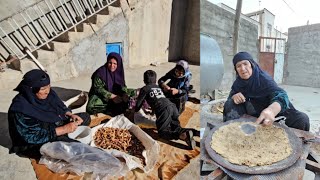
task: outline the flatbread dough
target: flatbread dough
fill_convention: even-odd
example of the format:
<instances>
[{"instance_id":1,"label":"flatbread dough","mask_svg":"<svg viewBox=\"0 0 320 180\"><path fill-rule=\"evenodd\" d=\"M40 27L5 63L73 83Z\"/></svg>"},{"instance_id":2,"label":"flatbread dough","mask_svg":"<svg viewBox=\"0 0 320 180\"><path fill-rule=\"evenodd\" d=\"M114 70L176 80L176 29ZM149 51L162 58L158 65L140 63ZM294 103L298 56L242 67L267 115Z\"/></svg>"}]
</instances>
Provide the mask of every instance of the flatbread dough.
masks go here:
<instances>
[{"instance_id":1,"label":"flatbread dough","mask_svg":"<svg viewBox=\"0 0 320 180\"><path fill-rule=\"evenodd\" d=\"M212 137L211 146L214 150L228 161L234 164L242 165L246 165L251 167L256 166L260 166L269 165L287 158L292 152L292 148L289 141L287 134L284 129L279 127L273 126L262 126L258 125L255 133L248 135L241 131L241 124L247 123L257 125L252 122L235 122L221 127L214 133Z\"/></svg>"}]
</instances>

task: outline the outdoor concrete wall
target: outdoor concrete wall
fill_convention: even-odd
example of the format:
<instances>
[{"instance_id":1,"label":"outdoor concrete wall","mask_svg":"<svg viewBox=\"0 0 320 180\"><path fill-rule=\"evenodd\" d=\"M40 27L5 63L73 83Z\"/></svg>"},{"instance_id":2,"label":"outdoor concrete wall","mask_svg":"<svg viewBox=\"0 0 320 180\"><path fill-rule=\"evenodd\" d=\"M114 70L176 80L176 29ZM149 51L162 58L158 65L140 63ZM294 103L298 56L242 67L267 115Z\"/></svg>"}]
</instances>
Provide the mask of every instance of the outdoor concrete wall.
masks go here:
<instances>
[{"instance_id":1,"label":"outdoor concrete wall","mask_svg":"<svg viewBox=\"0 0 320 180\"><path fill-rule=\"evenodd\" d=\"M163 1L157 0L133 0L129 2L130 8L134 8L134 10L127 14L128 23L129 29L129 67L140 66L144 66L148 65L153 62L160 62L158 63L168 62L169 41L171 16L172 0L167 0Z\"/></svg>"},{"instance_id":2,"label":"outdoor concrete wall","mask_svg":"<svg viewBox=\"0 0 320 180\"><path fill-rule=\"evenodd\" d=\"M221 8L216 5L211 3L206 0L200 0L200 32L207 34L214 38L218 43L221 49L223 57L224 63L224 74L223 79L221 85L219 89L226 90L230 90L232 84L235 78L234 72L234 68L232 63L233 53L233 31L235 14L232 13ZM246 51L250 53L257 60L258 50L257 40L258 36L258 25L253 24L248 21L241 18L240 23L239 35L238 44L238 51Z\"/></svg>"},{"instance_id":3,"label":"outdoor concrete wall","mask_svg":"<svg viewBox=\"0 0 320 180\"><path fill-rule=\"evenodd\" d=\"M119 0L121 4L120 14L106 25L100 28L96 29L97 35L91 35L82 39L73 46L70 51L57 58L49 56L44 62L39 61L45 66L53 82L79 76L80 74L87 73L91 74L95 69L104 64L106 59L105 54L105 43L110 42L123 42L123 48L124 64L126 67L145 66L150 65L150 63L158 62L161 63L168 62L168 54L171 16L172 0ZM31 62L26 63L22 63L23 74L33 68L38 68ZM19 72L16 72L17 76L13 75L12 77L17 77L16 82L21 80ZM7 86L0 86L0 88L11 88ZM199 39L198 34L195 38Z\"/></svg>"},{"instance_id":4,"label":"outdoor concrete wall","mask_svg":"<svg viewBox=\"0 0 320 180\"><path fill-rule=\"evenodd\" d=\"M30 0L26 1L16 0L1 0L0 5L0 20L2 20L2 19L10 16L15 14L16 12L20 11L29 6L37 2L42 1L40 0Z\"/></svg>"},{"instance_id":5,"label":"outdoor concrete wall","mask_svg":"<svg viewBox=\"0 0 320 180\"><path fill-rule=\"evenodd\" d=\"M263 30L262 28L262 36L269 37L275 37L275 34L272 34L273 32L274 27L275 29L274 24L275 16L270 12L266 9L263 10L262 18L262 22L261 22ZM272 25L271 26L271 28L272 29L268 30L268 24Z\"/></svg>"},{"instance_id":6,"label":"outdoor concrete wall","mask_svg":"<svg viewBox=\"0 0 320 180\"><path fill-rule=\"evenodd\" d=\"M106 60L106 53L105 44L115 42L122 42L123 48L123 56L124 66L128 66L128 38L127 34L128 30L128 26L125 18L121 12L107 24L97 31L97 35L94 34L84 39L78 44L65 56L61 58L56 62L54 62L47 67L51 77L55 80L67 79L72 77L76 77L81 74L93 73L97 68L105 64Z\"/></svg>"},{"instance_id":7,"label":"outdoor concrete wall","mask_svg":"<svg viewBox=\"0 0 320 180\"><path fill-rule=\"evenodd\" d=\"M169 58L168 56L169 61L176 61L183 58L182 55L183 46L184 38L184 33L186 28L185 21L187 12L188 2L189 1L173 0L172 3L171 23L170 30L169 52Z\"/></svg>"},{"instance_id":8,"label":"outdoor concrete wall","mask_svg":"<svg viewBox=\"0 0 320 180\"><path fill-rule=\"evenodd\" d=\"M185 26L184 38L182 56L191 63L200 65L200 1L198 0L188 0L188 6L186 15Z\"/></svg>"},{"instance_id":9,"label":"outdoor concrete wall","mask_svg":"<svg viewBox=\"0 0 320 180\"><path fill-rule=\"evenodd\" d=\"M128 50L128 25L125 18L121 12L105 26L98 31L96 36L95 34L89 38L84 40L77 46L72 50L70 54L73 58L72 59L74 62L75 66L80 73L83 73L94 70L102 65L106 63L106 53L105 44L115 42L121 42L123 50L123 62L125 67L129 64L128 55L129 57Z\"/></svg>"},{"instance_id":10,"label":"outdoor concrete wall","mask_svg":"<svg viewBox=\"0 0 320 180\"><path fill-rule=\"evenodd\" d=\"M180 59L184 59L193 64L200 64L200 40L199 42L200 24L199 18L200 14L200 4L199 0L189 0L185 1L177 0L173 0L172 5L171 24L170 31L169 54L169 61L176 61Z\"/></svg>"},{"instance_id":11,"label":"outdoor concrete wall","mask_svg":"<svg viewBox=\"0 0 320 180\"><path fill-rule=\"evenodd\" d=\"M314 87L320 87L320 80L319 76L320 68L319 61L320 63L320 24L311 25L289 28L288 35L288 47L287 66L286 71L284 74L284 83L288 85L294 85Z\"/></svg>"}]
</instances>

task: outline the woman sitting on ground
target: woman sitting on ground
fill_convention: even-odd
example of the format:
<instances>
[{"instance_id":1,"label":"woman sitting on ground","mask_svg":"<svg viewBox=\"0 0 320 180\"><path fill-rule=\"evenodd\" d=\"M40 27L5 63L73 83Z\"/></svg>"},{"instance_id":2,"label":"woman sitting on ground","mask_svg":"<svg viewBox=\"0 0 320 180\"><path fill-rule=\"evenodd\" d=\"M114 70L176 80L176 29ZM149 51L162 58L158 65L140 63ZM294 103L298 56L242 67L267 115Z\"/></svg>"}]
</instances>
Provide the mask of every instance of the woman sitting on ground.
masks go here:
<instances>
[{"instance_id":1,"label":"woman sitting on ground","mask_svg":"<svg viewBox=\"0 0 320 180\"><path fill-rule=\"evenodd\" d=\"M304 113L296 110L289 100L286 92L276 84L274 80L265 72L261 70L257 63L255 62L250 54L246 52L239 52L234 56L233 61L234 66L237 76L235 81L232 86L230 94L224 106L223 117L225 122L226 121L239 118L243 115L246 114L257 117L257 123L261 123L266 125L270 125L275 121L275 117L282 116L286 116L285 124L290 127L307 131L309 131L310 125L308 116Z\"/></svg>"},{"instance_id":2,"label":"woman sitting on ground","mask_svg":"<svg viewBox=\"0 0 320 180\"><path fill-rule=\"evenodd\" d=\"M12 142L12 148L10 149L10 153L15 153L19 155L38 157L40 156L39 148L45 143L56 141L75 142L79 142L68 138L67 134L75 131L79 125L89 125L91 121L89 114L85 113L72 114L71 110L66 107L62 101L50 87L50 79L47 73L41 70L34 69L28 72L24 75L23 79L18 86L14 90L19 92L13 100L8 112L8 117L9 131Z\"/></svg>"},{"instance_id":3,"label":"woman sitting on ground","mask_svg":"<svg viewBox=\"0 0 320 180\"><path fill-rule=\"evenodd\" d=\"M88 113L93 114L102 113L114 116L124 113L128 108L128 104L129 98L135 94L135 91L131 89L127 89L125 84L125 80L123 64L121 56L117 53L112 52L107 56L107 60L106 64L97 69L93 74L91 78L92 80L92 84L91 88L89 92L89 99L86 110Z\"/></svg>"}]
</instances>

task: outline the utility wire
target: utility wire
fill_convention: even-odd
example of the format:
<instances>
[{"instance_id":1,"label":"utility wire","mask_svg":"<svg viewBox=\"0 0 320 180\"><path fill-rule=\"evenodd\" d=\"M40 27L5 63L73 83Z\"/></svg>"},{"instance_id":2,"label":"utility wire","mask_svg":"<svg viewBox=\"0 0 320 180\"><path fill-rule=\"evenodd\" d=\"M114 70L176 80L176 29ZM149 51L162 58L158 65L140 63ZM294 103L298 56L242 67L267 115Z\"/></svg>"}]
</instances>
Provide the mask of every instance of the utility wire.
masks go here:
<instances>
[{"instance_id":1,"label":"utility wire","mask_svg":"<svg viewBox=\"0 0 320 180\"><path fill-rule=\"evenodd\" d=\"M291 7L285 0L283 0L284 3L295 13L296 13Z\"/></svg>"}]
</instances>

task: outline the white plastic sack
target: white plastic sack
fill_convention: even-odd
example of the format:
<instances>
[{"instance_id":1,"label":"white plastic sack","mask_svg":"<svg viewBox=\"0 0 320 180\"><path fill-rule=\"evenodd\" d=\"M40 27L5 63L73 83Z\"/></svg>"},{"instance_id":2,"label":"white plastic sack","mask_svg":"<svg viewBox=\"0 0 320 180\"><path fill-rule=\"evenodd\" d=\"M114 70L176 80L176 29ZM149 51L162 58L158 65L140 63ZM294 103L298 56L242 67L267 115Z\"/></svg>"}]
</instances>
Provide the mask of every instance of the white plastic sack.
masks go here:
<instances>
[{"instance_id":1,"label":"white plastic sack","mask_svg":"<svg viewBox=\"0 0 320 180\"><path fill-rule=\"evenodd\" d=\"M142 107L139 111L134 113L134 123L137 125L145 127L155 127L156 129L156 116L149 113L145 113L145 112Z\"/></svg>"},{"instance_id":2,"label":"white plastic sack","mask_svg":"<svg viewBox=\"0 0 320 180\"><path fill-rule=\"evenodd\" d=\"M44 144L40 149L40 153L43 155L38 163L44 164L52 171L57 173L74 172L78 175L82 176L85 173L92 173L92 179L100 179L108 177L119 176L123 172L124 164L120 160L108 153L99 149L90 146L86 144L74 142L65 142L59 141L55 142L51 142Z\"/></svg>"},{"instance_id":3,"label":"white plastic sack","mask_svg":"<svg viewBox=\"0 0 320 180\"><path fill-rule=\"evenodd\" d=\"M92 128L92 139L98 129L102 127L109 127L127 129L131 132L141 141L145 148L145 149L142 154L144 156L146 163L144 167L140 160L136 157L120 151L112 149L109 150L105 149L104 150L109 153L116 157L120 157L124 159L125 159L128 170L133 170L131 169L139 168L145 172L146 173L150 172L152 170L156 163L159 156L160 149L160 145L153 139L136 125L131 122L123 115L119 115L111 119L106 123ZM91 146L96 147L94 141L91 141Z\"/></svg>"}]
</instances>

